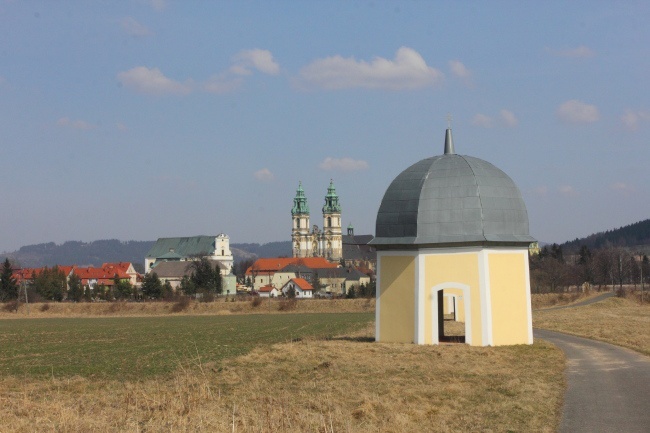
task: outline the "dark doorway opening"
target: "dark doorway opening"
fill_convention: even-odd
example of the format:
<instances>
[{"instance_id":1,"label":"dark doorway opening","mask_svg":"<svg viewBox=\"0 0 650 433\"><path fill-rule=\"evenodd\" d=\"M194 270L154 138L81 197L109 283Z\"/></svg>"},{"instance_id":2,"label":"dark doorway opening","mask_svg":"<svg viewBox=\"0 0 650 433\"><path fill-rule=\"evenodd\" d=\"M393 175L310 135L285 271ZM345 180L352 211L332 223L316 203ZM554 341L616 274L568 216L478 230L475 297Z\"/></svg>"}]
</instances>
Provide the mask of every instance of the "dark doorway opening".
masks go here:
<instances>
[{"instance_id":1,"label":"dark doorway opening","mask_svg":"<svg viewBox=\"0 0 650 433\"><path fill-rule=\"evenodd\" d=\"M453 301L453 305L448 314L445 314L445 305L444 290L438 290L438 339L440 343L465 343L465 323L456 321L457 317L456 315L458 311L457 297L452 297Z\"/></svg>"}]
</instances>

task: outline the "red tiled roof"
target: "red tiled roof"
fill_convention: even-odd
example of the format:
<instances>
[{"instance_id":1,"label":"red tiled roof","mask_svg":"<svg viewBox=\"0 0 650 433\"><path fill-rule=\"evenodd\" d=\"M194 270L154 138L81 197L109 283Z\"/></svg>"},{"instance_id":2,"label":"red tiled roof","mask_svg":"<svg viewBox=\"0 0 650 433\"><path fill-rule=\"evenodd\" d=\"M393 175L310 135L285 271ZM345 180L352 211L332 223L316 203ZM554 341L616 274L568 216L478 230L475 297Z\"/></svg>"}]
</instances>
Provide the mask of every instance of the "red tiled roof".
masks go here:
<instances>
[{"instance_id":1,"label":"red tiled roof","mask_svg":"<svg viewBox=\"0 0 650 433\"><path fill-rule=\"evenodd\" d=\"M26 281L31 279L33 275L38 275L42 272L43 268L25 268L21 269L15 270L12 273L13 278L15 279L17 283L21 283L22 281Z\"/></svg>"},{"instance_id":2,"label":"red tiled roof","mask_svg":"<svg viewBox=\"0 0 650 433\"><path fill-rule=\"evenodd\" d=\"M98 285L113 286L116 275L118 279L130 279L130 276L122 269L111 266L106 267L97 268L93 267L75 268L74 272L81 280L82 285L88 284L90 280L96 280Z\"/></svg>"},{"instance_id":3,"label":"red tiled roof","mask_svg":"<svg viewBox=\"0 0 650 433\"><path fill-rule=\"evenodd\" d=\"M335 268L339 265L331 263L325 259L320 257L300 258L262 258L257 260L247 269L246 274L251 276L253 272L265 274L269 273L274 273L291 264L302 265L311 268Z\"/></svg>"},{"instance_id":4,"label":"red tiled roof","mask_svg":"<svg viewBox=\"0 0 650 433\"><path fill-rule=\"evenodd\" d=\"M13 270L12 275L18 284L24 281L31 280L35 276L40 275L46 267L41 268L25 268ZM71 266L56 266L60 272L62 272L67 278L70 274L70 272L76 267L73 265ZM48 269L53 269L53 267Z\"/></svg>"},{"instance_id":5,"label":"red tiled roof","mask_svg":"<svg viewBox=\"0 0 650 433\"><path fill-rule=\"evenodd\" d=\"M270 292L276 288L272 285L270 284L268 285L263 286L258 289L258 292Z\"/></svg>"},{"instance_id":6,"label":"red tiled roof","mask_svg":"<svg viewBox=\"0 0 650 433\"><path fill-rule=\"evenodd\" d=\"M302 278L294 278L290 280L290 281L294 282L302 291L306 291L313 290L313 288L309 282Z\"/></svg>"},{"instance_id":7,"label":"red tiled roof","mask_svg":"<svg viewBox=\"0 0 650 433\"><path fill-rule=\"evenodd\" d=\"M131 265L131 263L129 262L120 262L116 263L104 263L102 264L102 268L107 269L118 269L126 273Z\"/></svg>"}]
</instances>

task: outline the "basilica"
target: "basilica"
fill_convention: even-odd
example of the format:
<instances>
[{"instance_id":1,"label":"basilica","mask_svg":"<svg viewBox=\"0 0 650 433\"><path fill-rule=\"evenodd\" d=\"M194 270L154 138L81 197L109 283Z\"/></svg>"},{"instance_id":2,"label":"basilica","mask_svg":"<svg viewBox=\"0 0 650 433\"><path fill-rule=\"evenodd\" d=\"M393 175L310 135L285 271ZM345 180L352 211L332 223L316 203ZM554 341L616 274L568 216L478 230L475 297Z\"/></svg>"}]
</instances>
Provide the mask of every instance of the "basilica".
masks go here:
<instances>
[{"instance_id":1,"label":"basilica","mask_svg":"<svg viewBox=\"0 0 650 433\"><path fill-rule=\"evenodd\" d=\"M317 225L310 226L310 213L305 193L300 182L293 201L292 216L292 251L293 257L323 257L330 261L340 261L343 257L343 243L341 213L341 207L332 180L325 196L325 202L322 209L323 219L323 227L321 231Z\"/></svg>"}]
</instances>

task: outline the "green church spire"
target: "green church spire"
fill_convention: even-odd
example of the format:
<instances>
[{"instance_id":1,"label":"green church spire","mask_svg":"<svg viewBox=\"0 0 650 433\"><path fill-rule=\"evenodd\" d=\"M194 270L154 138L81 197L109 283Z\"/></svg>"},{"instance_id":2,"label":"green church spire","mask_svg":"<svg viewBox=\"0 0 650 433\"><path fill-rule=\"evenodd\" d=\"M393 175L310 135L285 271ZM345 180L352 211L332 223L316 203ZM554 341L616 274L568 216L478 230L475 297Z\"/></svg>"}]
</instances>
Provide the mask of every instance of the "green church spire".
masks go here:
<instances>
[{"instance_id":1,"label":"green church spire","mask_svg":"<svg viewBox=\"0 0 650 433\"><path fill-rule=\"evenodd\" d=\"M294 198L294 202L293 207L291 211L292 215L309 215L309 209L305 195L304 191L301 185L301 182L299 182L299 186L296 192L296 197Z\"/></svg>"},{"instance_id":2,"label":"green church spire","mask_svg":"<svg viewBox=\"0 0 650 433\"><path fill-rule=\"evenodd\" d=\"M341 213L341 207L339 203L339 198L336 193L335 188L333 184L333 180L331 180L329 185L327 194L325 197L325 204L323 207L323 213Z\"/></svg>"}]
</instances>

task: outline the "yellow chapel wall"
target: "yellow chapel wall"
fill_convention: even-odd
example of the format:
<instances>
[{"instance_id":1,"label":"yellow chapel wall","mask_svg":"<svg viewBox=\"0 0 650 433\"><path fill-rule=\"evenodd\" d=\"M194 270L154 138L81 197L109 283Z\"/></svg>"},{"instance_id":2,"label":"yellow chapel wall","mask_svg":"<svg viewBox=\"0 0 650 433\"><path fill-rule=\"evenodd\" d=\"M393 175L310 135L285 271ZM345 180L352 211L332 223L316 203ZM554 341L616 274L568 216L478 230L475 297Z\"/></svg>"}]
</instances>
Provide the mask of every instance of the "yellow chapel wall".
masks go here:
<instances>
[{"instance_id":1,"label":"yellow chapel wall","mask_svg":"<svg viewBox=\"0 0 650 433\"><path fill-rule=\"evenodd\" d=\"M465 305L467 301L462 294L462 290L458 290L463 297L462 302L463 320L468 313L472 315L471 325L472 345L482 345L482 326L480 300L479 271L479 260L477 251L466 253L446 253L426 254L424 261L425 302L424 309L424 344L433 344L433 320L435 315L432 309L432 298L438 294L433 293L432 287L445 283L457 283L464 284L470 287L471 306Z\"/></svg>"},{"instance_id":2,"label":"yellow chapel wall","mask_svg":"<svg viewBox=\"0 0 650 433\"><path fill-rule=\"evenodd\" d=\"M532 344L529 340L529 319L528 296L529 284L526 280L527 276L527 253L504 253L490 252L488 256L490 283L492 330L492 339L493 345Z\"/></svg>"},{"instance_id":3,"label":"yellow chapel wall","mask_svg":"<svg viewBox=\"0 0 650 433\"><path fill-rule=\"evenodd\" d=\"M379 274L378 301L379 311L377 316L378 322L378 341L387 342L399 342L410 343L415 341L415 293L416 275L415 256L393 255L395 256L381 255L377 258L379 262Z\"/></svg>"}]
</instances>

